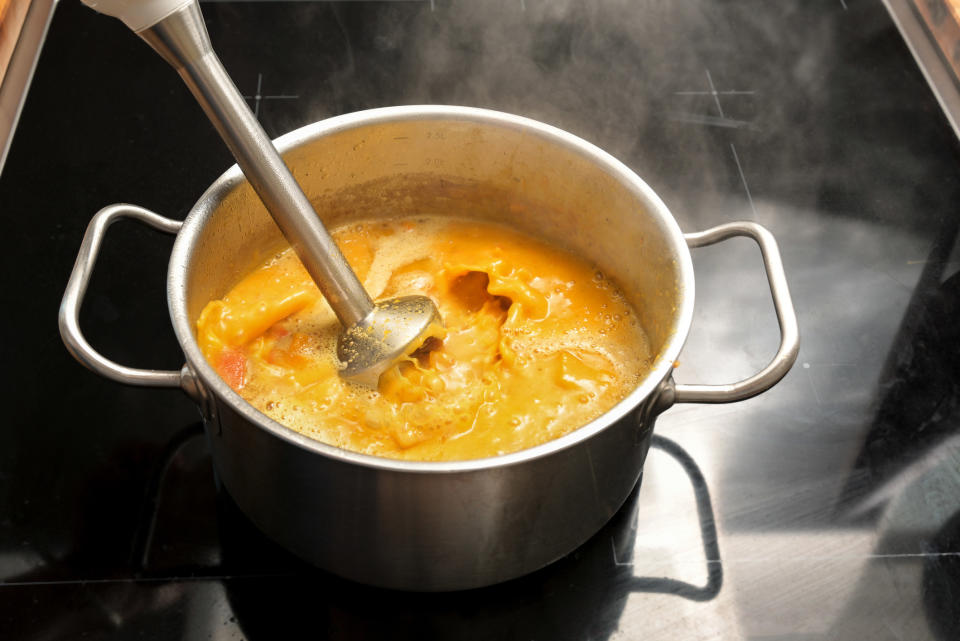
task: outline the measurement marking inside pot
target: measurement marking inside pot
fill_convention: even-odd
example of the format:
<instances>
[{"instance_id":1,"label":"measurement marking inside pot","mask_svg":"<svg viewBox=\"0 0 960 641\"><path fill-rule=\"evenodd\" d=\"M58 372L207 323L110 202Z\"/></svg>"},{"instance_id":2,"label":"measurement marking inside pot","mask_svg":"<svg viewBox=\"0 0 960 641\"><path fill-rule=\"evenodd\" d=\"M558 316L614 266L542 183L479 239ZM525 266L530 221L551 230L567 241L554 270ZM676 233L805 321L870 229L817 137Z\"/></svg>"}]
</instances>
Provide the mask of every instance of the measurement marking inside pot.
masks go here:
<instances>
[{"instance_id":1,"label":"measurement marking inside pot","mask_svg":"<svg viewBox=\"0 0 960 641\"><path fill-rule=\"evenodd\" d=\"M254 101L253 109L255 117L259 119L259 113L260 105L262 100L287 99L297 99L301 96L297 95L280 94L274 95L264 95L261 93L262 87L263 74L258 72L256 93L252 96L244 95L244 99L250 100Z\"/></svg>"},{"instance_id":2,"label":"measurement marking inside pot","mask_svg":"<svg viewBox=\"0 0 960 641\"><path fill-rule=\"evenodd\" d=\"M733 143L730 143L730 147L736 164L741 181L745 190L748 201L755 221L758 220L757 213L747 181L745 177L739 157Z\"/></svg>"},{"instance_id":3,"label":"measurement marking inside pot","mask_svg":"<svg viewBox=\"0 0 960 641\"><path fill-rule=\"evenodd\" d=\"M586 452L587 461L589 466L593 488L594 500L599 504L603 500L598 486L597 477L595 468L589 448Z\"/></svg>"}]
</instances>

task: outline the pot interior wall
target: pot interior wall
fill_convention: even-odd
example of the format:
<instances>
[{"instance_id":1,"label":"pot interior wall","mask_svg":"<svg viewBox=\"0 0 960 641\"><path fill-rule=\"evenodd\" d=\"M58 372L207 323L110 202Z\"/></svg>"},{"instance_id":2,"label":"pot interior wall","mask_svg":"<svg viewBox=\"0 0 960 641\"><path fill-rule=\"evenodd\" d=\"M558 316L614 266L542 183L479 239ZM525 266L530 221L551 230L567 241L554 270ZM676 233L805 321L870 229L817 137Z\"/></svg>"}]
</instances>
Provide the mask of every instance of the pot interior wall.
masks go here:
<instances>
[{"instance_id":1,"label":"pot interior wall","mask_svg":"<svg viewBox=\"0 0 960 641\"><path fill-rule=\"evenodd\" d=\"M331 226L351 219L428 214L475 217L509 224L592 260L602 272L613 278L637 310L654 352L659 355L677 329L677 312L682 294L678 262L663 208L617 170L599 165L596 157L562 137L509 124L445 118L380 122L335 130L318 135L308 128L285 137L279 145L288 165L326 223ZM246 182L221 180L198 204L197 214L208 218L188 260L186 301L192 323L209 300L222 296L248 271L278 250L284 242L253 190Z\"/></svg>"}]
</instances>

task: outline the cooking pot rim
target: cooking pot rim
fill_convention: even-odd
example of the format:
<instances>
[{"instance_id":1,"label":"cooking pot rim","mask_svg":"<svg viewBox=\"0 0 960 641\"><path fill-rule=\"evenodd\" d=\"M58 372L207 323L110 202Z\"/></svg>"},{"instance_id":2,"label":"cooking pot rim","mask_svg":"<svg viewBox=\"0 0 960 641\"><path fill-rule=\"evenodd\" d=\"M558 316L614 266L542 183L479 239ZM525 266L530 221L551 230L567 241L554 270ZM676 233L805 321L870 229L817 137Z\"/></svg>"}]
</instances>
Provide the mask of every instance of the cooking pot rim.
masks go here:
<instances>
[{"instance_id":1,"label":"cooking pot rim","mask_svg":"<svg viewBox=\"0 0 960 641\"><path fill-rule=\"evenodd\" d=\"M261 413L225 383L204 358L197 343L187 311L186 294L189 260L202 229L225 195L246 180L237 165L233 165L211 184L191 209L176 239L169 262L167 294L172 323L190 368L200 379L207 392L220 397L247 420L288 442L325 457L383 470L417 473L460 473L518 464L548 456L587 440L629 414L643 403L669 374L683 346L692 321L694 298L694 279L690 253L678 224L657 194L631 169L602 149L564 130L521 116L480 108L437 105L413 105L380 108L343 114L302 127L275 139L274 144L282 154L312 140L356 127L394 122L434 119L456 120L516 129L539 136L576 152L599 165L645 203L649 214L657 218L667 237L677 261L679 303L677 307L675 330L658 356L654 366L638 387L604 414L566 435L531 448L499 456L458 461L407 461L362 454L335 447L307 437Z\"/></svg>"}]
</instances>

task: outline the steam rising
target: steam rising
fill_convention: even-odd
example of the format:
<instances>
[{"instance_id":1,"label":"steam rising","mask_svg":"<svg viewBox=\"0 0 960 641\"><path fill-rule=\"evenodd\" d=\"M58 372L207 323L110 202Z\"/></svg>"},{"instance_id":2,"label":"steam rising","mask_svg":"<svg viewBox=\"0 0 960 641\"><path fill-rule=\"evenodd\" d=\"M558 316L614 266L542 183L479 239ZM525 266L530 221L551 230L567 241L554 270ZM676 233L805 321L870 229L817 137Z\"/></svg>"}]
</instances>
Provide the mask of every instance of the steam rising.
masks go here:
<instances>
[{"instance_id":1,"label":"steam rising","mask_svg":"<svg viewBox=\"0 0 960 641\"><path fill-rule=\"evenodd\" d=\"M490 108L530 117L560 127L590 141L626 163L665 197L683 223L683 212L699 210L703 201L687 187L694 183L701 194L742 194L738 172L730 157L730 143L747 139L782 146L785 133L800 140L804 132L782 128L782 122L796 120L804 105L783 101L771 106L772 96L822 83L811 71L817 59L830 54L830 28L823 28L823 47L808 47L806 57L769 60L780 48L775 43L800 37L743 8L727 7L721 13L715 3L704 0L616 0L588 4L571 0L515 0L496 2L437 1L431 11L431 2L348 3L324 7L325 30L335 41L339 63L318 80L317 90L311 93L308 122L365 108L403 104L452 104ZM724 93L720 110L709 85ZM820 143L805 151L817 158L823 155ZM798 11L784 4L785 14Z\"/></svg>"}]
</instances>

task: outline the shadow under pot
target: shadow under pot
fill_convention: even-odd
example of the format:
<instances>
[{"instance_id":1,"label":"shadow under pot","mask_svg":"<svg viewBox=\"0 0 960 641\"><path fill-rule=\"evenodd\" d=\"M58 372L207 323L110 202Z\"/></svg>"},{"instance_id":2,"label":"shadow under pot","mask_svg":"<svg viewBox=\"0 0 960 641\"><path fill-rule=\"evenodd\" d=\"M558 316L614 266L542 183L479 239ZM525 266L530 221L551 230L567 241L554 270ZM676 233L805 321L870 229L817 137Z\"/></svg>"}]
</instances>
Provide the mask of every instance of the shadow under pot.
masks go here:
<instances>
[{"instance_id":1,"label":"shadow under pot","mask_svg":"<svg viewBox=\"0 0 960 641\"><path fill-rule=\"evenodd\" d=\"M604 151L562 130L518 116L464 107L415 106L384 108L344 115L300 128L274 142L328 227L381 214L471 217L506 224L585 257L612 279L637 311L655 357L653 367L633 391L605 414L563 437L526 450L491 458L449 462L410 462L361 455L311 440L261 414L223 382L203 358L195 337L196 320L207 301L221 297L243 276L283 244L280 233L236 165L227 171L201 197L182 224L129 204L106 207L91 220L61 306L60 325L65 344L79 361L107 378L135 385L183 388L202 408L217 473L238 506L268 536L314 565L354 581L389 588L423 591L460 590L494 584L532 572L573 551L604 525L625 501L642 471L656 416L676 402L724 403L742 400L768 389L783 377L796 359L799 343L796 319L775 240L765 228L750 222L729 223L701 233L684 235L662 201L636 174ZM105 231L113 221L126 216L177 236L169 265L167 288L171 320L187 361L181 371L140 370L119 365L98 354L84 339L77 322L78 309ZM761 248L781 330L781 347L770 364L756 375L735 384L712 386L674 384L671 374L691 325L695 285L689 249L737 236L752 237Z\"/></svg>"}]
</instances>

